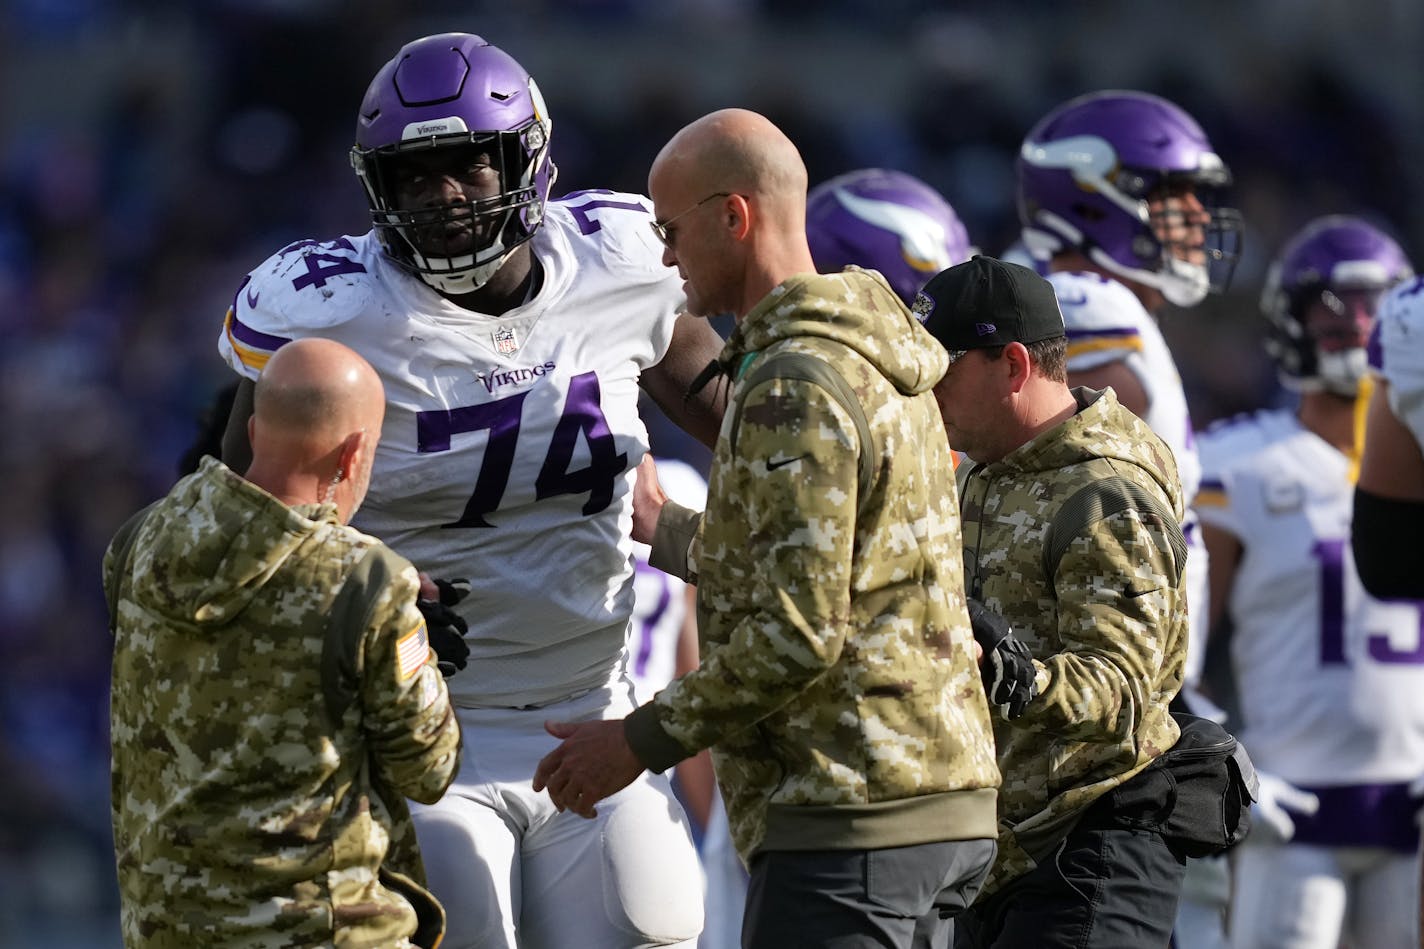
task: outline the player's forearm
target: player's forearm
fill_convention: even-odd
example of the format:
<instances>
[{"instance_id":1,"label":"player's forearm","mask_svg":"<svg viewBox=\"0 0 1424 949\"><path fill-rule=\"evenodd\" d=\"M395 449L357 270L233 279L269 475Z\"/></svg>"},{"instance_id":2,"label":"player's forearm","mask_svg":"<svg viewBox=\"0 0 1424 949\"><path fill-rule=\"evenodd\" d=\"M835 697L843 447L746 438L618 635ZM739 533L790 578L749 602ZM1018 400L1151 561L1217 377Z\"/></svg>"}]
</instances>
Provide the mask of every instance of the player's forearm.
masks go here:
<instances>
[{"instance_id":1,"label":"player's forearm","mask_svg":"<svg viewBox=\"0 0 1424 949\"><path fill-rule=\"evenodd\" d=\"M678 763L676 770L676 778L679 791L690 815L701 828L705 829L709 820L714 796L718 793L710 754L704 750Z\"/></svg>"},{"instance_id":2,"label":"player's forearm","mask_svg":"<svg viewBox=\"0 0 1424 949\"><path fill-rule=\"evenodd\" d=\"M1417 538L1424 529L1424 503L1387 499L1357 487L1355 494L1352 523L1352 546L1356 568L1365 589L1373 596L1388 599L1424 599L1424 570L1420 570L1418 557L1411 547L1412 539Z\"/></svg>"}]
</instances>

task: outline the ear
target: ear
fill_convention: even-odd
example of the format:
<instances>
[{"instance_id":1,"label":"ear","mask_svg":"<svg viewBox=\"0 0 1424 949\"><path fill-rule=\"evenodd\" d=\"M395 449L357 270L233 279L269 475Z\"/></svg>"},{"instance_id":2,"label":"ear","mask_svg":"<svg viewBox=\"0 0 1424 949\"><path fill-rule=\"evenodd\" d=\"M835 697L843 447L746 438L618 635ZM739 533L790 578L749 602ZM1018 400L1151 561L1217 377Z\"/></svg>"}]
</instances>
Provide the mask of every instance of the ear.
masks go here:
<instances>
[{"instance_id":1,"label":"ear","mask_svg":"<svg viewBox=\"0 0 1424 949\"><path fill-rule=\"evenodd\" d=\"M352 433L342 442L338 459L338 472L342 480L349 480L360 470L360 466L367 448L367 432L363 429Z\"/></svg>"},{"instance_id":2,"label":"ear","mask_svg":"<svg viewBox=\"0 0 1424 949\"><path fill-rule=\"evenodd\" d=\"M1033 371L1032 361L1027 348L1021 343L1016 341L1007 344L1002 357L1007 368L1011 390L1014 394L1020 392L1027 383Z\"/></svg>"},{"instance_id":3,"label":"ear","mask_svg":"<svg viewBox=\"0 0 1424 949\"><path fill-rule=\"evenodd\" d=\"M731 194L724 201L723 209L726 226L735 240L742 241L746 239L751 229L753 210L745 195L738 194Z\"/></svg>"}]
</instances>

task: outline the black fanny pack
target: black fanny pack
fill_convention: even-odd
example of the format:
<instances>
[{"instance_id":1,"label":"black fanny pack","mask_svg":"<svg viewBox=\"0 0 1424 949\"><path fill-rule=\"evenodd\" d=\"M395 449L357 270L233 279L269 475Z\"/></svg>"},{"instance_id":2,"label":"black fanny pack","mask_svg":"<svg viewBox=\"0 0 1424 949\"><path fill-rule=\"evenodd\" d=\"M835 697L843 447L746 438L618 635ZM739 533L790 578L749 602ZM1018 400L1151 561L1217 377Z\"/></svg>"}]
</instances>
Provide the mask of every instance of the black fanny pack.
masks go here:
<instances>
[{"instance_id":1,"label":"black fanny pack","mask_svg":"<svg viewBox=\"0 0 1424 949\"><path fill-rule=\"evenodd\" d=\"M1189 714L1172 713L1182 732L1177 743L1133 778L1103 797L1100 813L1115 825L1159 832L1187 857L1202 857L1220 853L1243 839L1249 829L1250 803L1258 798L1258 779L1244 747L1217 722Z\"/></svg>"}]
</instances>

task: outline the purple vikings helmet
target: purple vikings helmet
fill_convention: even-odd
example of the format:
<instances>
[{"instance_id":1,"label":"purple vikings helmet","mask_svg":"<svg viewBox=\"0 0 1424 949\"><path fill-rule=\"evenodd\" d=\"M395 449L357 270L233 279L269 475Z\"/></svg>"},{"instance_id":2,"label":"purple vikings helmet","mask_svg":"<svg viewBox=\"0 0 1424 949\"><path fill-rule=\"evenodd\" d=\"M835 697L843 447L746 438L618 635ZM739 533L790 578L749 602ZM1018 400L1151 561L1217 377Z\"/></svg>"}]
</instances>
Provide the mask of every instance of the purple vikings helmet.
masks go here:
<instances>
[{"instance_id":1,"label":"purple vikings helmet","mask_svg":"<svg viewBox=\"0 0 1424 949\"><path fill-rule=\"evenodd\" d=\"M551 123L536 83L515 60L477 35L449 33L425 37L405 45L374 77L361 104L351 162L366 191L376 231L388 255L442 293L458 294L476 290L489 280L514 248L530 239L542 221L547 197L556 172L549 156ZM407 155L472 146L488 149L501 174L500 194L486 201L422 208L397 208L392 165ZM475 227L481 241L472 251L442 256L428 235L463 223Z\"/></svg>"},{"instance_id":2,"label":"purple vikings helmet","mask_svg":"<svg viewBox=\"0 0 1424 949\"><path fill-rule=\"evenodd\" d=\"M1311 221L1289 241L1269 270L1260 304L1268 323L1266 348L1276 363L1283 384L1296 391L1324 390L1343 395L1354 395L1369 363L1363 341L1369 329L1358 325L1363 318L1373 319L1381 296L1392 286L1412 275L1412 266L1395 240L1358 217L1333 215ZM1307 325L1311 307L1318 302L1329 310L1343 341L1332 345L1321 336L1331 331L1328 324L1311 329Z\"/></svg>"},{"instance_id":3,"label":"purple vikings helmet","mask_svg":"<svg viewBox=\"0 0 1424 949\"><path fill-rule=\"evenodd\" d=\"M1183 307L1199 304L1210 290L1220 291L1227 286L1239 252L1241 218L1234 209L1218 207L1212 192L1231 183L1230 173L1194 119L1172 103L1154 95L1128 91L1103 91L1075 98L1053 110L1028 133L1017 160L1018 206L1024 241L1032 256L1048 256L1066 249L1077 249L1094 263L1119 277L1155 288L1171 303ZM1205 224L1205 264L1182 259L1187 249L1165 242L1158 234L1168 222L1165 215L1150 213L1149 198L1189 190L1194 193L1211 220Z\"/></svg>"},{"instance_id":4,"label":"purple vikings helmet","mask_svg":"<svg viewBox=\"0 0 1424 949\"><path fill-rule=\"evenodd\" d=\"M953 209L937 191L911 175L892 170L864 169L843 174L814 187L808 195L806 228L809 245L818 272L835 273L852 264L879 271L908 306L922 285L939 271L968 259L972 254L965 227Z\"/></svg>"}]
</instances>

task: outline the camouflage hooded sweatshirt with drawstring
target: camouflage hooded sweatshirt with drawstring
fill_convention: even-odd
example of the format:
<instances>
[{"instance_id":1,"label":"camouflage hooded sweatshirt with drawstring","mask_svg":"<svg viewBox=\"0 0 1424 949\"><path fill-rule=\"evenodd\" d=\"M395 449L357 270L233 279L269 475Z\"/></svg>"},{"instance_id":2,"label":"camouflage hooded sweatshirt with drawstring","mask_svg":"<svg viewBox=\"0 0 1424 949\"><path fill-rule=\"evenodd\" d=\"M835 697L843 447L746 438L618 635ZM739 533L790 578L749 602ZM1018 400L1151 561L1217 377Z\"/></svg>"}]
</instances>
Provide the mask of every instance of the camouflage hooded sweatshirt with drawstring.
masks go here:
<instances>
[{"instance_id":1,"label":"camouflage hooded sweatshirt with drawstring","mask_svg":"<svg viewBox=\"0 0 1424 949\"><path fill-rule=\"evenodd\" d=\"M735 449L728 436L736 410L729 408L714 454L700 533L673 570L696 580L702 663L628 717L626 733L640 760L656 771L710 746L734 841L744 861L760 850L857 850L995 837L995 793L999 778L962 585L962 552L952 460L931 388L943 375L948 357L877 273L852 268L835 275L799 275L783 282L740 321L719 358L733 377L733 401L743 402ZM873 444L861 446L852 417L825 387L801 379L771 378L739 393L758 361L786 352L804 353L833 366L858 397ZM860 496L859 451L872 451L875 477L866 497Z\"/></svg>"},{"instance_id":2,"label":"camouflage hooded sweatshirt with drawstring","mask_svg":"<svg viewBox=\"0 0 1424 949\"><path fill-rule=\"evenodd\" d=\"M1083 488L1119 478L1159 501L1158 511L1180 521L1184 505L1172 451L1138 418L1119 404L1112 389L1100 391L1074 389L1078 413L991 464L962 466L959 473L967 590L1007 619L1034 656L1039 693L1011 723L995 717L995 733L1003 779L999 800L999 855L980 896L1029 871L1066 836L1079 816L1097 798L1131 778L1176 743L1180 731L1168 709L1183 680L1187 634L1186 602L1173 537L1181 540L1174 524L1139 506L1097 511L1078 526L1050 577L1046 576L1045 533L1066 501Z\"/></svg>"},{"instance_id":3,"label":"camouflage hooded sweatshirt with drawstring","mask_svg":"<svg viewBox=\"0 0 1424 949\"><path fill-rule=\"evenodd\" d=\"M104 557L104 590L116 618L111 705L112 811L124 941L127 947L223 947L406 946L417 931L427 946L443 931L443 913L425 888L404 796L431 803L443 794L459 763L460 734L415 601L419 583L415 569L399 557L379 558L354 612L366 622L329 624L334 601L352 571L380 542L339 522L334 504L288 506L210 457L143 516L125 557L117 540ZM334 627L346 639L352 664L351 700L335 721L323 680L323 655Z\"/></svg>"}]
</instances>

